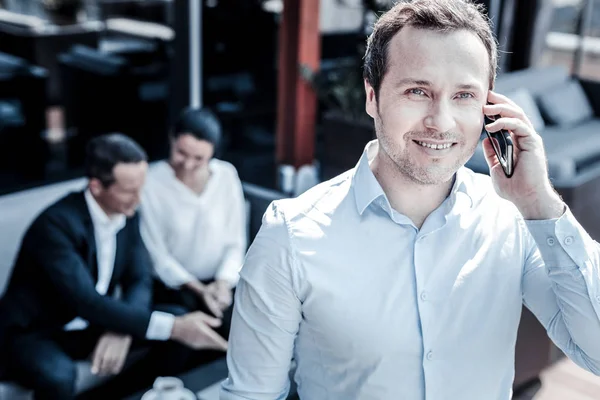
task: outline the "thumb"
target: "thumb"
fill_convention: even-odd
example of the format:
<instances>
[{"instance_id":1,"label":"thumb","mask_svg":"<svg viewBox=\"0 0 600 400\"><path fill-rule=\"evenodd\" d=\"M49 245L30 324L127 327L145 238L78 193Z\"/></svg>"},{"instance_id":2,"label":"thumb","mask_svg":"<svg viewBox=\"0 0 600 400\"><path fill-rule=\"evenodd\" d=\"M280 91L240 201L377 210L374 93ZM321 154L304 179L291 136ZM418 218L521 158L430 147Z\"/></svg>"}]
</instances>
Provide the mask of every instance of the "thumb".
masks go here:
<instances>
[{"instance_id":1,"label":"thumb","mask_svg":"<svg viewBox=\"0 0 600 400\"><path fill-rule=\"evenodd\" d=\"M206 314L202 314L202 318L204 322L208 325L212 327L217 327L221 326L222 322L220 319L210 316Z\"/></svg>"}]
</instances>

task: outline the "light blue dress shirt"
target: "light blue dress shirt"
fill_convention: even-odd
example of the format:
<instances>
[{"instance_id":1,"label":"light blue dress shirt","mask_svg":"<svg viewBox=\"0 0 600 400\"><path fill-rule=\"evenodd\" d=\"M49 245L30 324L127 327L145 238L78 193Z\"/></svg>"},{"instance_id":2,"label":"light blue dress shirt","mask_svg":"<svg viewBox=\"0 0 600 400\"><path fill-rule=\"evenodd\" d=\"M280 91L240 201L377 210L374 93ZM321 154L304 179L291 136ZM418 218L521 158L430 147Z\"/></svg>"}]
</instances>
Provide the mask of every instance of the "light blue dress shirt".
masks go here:
<instances>
[{"instance_id":1,"label":"light blue dress shirt","mask_svg":"<svg viewBox=\"0 0 600 400\"><path fill-rule=\"evenodd\" d=\"M228 355L229 378L222 384L221 400L284 399L289 389L289 372L292 359L297 363L295 378L301 400L455 400L510 400L514 371L514 348L523 303L538 317L554 342L579 366L600 374L600 249L568 210L557 220L524 221L514 205L496 195L489 177L460 168L450 195L417 229L407 217L393 210L369 166L379 144L370 142L356 168L295 198L274 202L266 212L260 232L248 252L237 290Z\"/></svg>"}]
</instances>

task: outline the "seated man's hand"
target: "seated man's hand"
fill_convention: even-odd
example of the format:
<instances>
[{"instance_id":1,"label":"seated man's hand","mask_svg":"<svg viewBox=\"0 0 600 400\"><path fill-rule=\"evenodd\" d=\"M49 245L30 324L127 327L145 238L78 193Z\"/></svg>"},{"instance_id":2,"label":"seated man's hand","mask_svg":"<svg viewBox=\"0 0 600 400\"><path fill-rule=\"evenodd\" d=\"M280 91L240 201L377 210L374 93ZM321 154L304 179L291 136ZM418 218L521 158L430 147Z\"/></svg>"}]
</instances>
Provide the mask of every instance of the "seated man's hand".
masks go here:
<instances>
[{"instance_id":1,"label":"seated man's hand","mask_svg":"<svg viewBox=\"0 0 600 400\"><path fill-rule=\"evenodd\" d=\"M210 316L199 311L176 317L171 334L171 338L180 342L194 349L209 349L226 351L228 347L227 341L212 329L220 326L222 322L218 319Z\"/></svg>"},{"instance_id":2,"label":"seated man's hand","mask_svg":"<svg viewBox=\"0 0 600 400\"><path fill-rule=\"evenodd\" d=\"M92 366L91 373L99 375L114 375L119 373L123 368L131 343L131 336L108 332L100 337L92 356Z\"/></svg>"}]
</instances>

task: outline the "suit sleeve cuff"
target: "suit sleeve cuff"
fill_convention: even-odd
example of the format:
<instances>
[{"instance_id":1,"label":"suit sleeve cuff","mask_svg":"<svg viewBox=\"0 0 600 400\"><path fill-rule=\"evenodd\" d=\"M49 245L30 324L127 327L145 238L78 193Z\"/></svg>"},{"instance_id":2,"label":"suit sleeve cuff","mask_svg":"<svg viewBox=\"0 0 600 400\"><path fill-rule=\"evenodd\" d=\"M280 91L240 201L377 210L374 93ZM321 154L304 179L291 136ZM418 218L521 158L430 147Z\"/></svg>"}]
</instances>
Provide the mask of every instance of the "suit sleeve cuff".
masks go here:
<instances>
[{"instance_id":1,"label":"suit sleeve cuff","mask_svg":"<svg viewBox=\"0 0 600 400\"><path fill-rule=\"evenodd\" d=\"M171 333L175 319L175 316L171 314L159 311L154 311L151 316L146 334L146 338L149 340L155 340L166 341L171 337Z\"/></svg>"}]
</instances>

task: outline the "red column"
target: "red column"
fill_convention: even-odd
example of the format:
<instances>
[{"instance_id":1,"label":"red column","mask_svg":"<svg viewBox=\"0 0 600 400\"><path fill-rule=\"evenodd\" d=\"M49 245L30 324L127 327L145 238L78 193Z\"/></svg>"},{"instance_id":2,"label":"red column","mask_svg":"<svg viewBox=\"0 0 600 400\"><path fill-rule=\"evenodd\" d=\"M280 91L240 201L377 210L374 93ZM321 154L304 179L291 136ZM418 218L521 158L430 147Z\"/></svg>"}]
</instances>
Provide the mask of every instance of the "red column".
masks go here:
<instances>
[{"instance_id":1,"label":"red column","mask_svg":"<svg viewBox=\"0 0 600 400\"><path fill-rule=\"evenodd\" d=\"M312 164L314 160L316 113L317 109L317 97L315 91L300 76L300 65L304 65L315 71L320 67L319 0L285 0L279 34L278 91L276 160L279 165L284 164L292 165L297 168L306 164Z\"/></svg>"}]
</instances>

